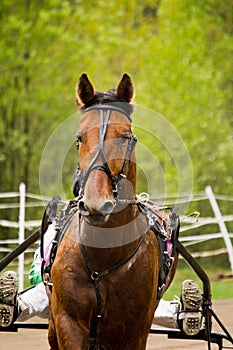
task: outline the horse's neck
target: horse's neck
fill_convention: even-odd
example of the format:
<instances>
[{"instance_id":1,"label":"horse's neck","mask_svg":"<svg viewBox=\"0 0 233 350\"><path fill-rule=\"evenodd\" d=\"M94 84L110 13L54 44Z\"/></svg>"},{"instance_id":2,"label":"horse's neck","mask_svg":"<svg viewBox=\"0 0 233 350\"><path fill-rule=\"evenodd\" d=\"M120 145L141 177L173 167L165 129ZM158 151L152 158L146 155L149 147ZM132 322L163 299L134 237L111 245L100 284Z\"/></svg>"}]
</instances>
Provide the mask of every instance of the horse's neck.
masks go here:
<instances>
[{"instance_id":1,"label":"horse's neck","mask_svg":"<svg viewBox=\"0 0 233 350\"><path fill-rule=\"evenodd\" d=\"M80 229L82 244L84 245L89 257L96 269L103 269L110 265L114 264L128 256L132 252L141 236L146 224L142 218L136 206L130 205L122 211L111 215L107 224L103 227L92 226L88 224L83 219Z\"/></svg>"}]
</instances>

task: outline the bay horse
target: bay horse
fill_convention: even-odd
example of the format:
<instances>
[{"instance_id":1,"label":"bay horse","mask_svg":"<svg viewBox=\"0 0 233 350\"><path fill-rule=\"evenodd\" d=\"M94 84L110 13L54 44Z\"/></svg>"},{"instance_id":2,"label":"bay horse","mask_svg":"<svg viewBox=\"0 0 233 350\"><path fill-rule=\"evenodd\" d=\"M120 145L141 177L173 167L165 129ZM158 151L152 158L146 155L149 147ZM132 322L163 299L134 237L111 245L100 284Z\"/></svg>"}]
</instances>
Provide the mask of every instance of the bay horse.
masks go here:
<instances>
[{"instance_id":1,"label":"bay horse","mask_svg":"<svg viewBox=\"0 0 233 350\"><path fill-rule=\"evenodd\" d=\"M175 271L177 258L169 260L171 267L166 280L161 284L161 257L168 252L162 253L158 236L163 236L162 241L166 243L167 235L171 229L171 217L162 210L156 210L136 196L136 166L135 151L136 139L131 129L131 114L133 110L134 85L129 75L124 74L116 88L102 93L95 90L87 75L82 74L77 85L77 100L81 107L82 114L77 131L77 144L79 159L74 190L77 196L77 207L66 222L54 262L51 269L52 293L48 291L51 318L49 326L49 342L52 350L84 350L91 349L114 350L145 350L146 345L155 310L162 295L171 281ZM175 224L173 231L177 229L177 216L175 216Z\"/></svg>"}]
</instances>

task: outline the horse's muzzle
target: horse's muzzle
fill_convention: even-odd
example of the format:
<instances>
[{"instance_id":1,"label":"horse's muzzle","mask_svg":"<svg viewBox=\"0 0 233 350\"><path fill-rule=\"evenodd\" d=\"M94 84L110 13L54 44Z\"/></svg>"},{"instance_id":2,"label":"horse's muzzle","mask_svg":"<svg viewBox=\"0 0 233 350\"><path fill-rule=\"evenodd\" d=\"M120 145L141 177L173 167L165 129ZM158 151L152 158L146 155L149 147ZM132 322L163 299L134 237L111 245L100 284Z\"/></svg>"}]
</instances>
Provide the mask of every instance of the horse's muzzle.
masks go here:
<instances>
[{"instance_id":1,"label":"horse's muzzle","mask_svg":"<svg viewBox=\"0 0 233 350\"><path fill-rule=\"evenodd\" d=\"M97 222L102 223L100 222L105 222L108 220L109 216L113 211L115 206L115 201L107 201L103 202L98 205L94 204L92 205L83 199L79 201L79 210L80 214L86 217L87 217L89 222Z\"/></svg>"}]
</instances>

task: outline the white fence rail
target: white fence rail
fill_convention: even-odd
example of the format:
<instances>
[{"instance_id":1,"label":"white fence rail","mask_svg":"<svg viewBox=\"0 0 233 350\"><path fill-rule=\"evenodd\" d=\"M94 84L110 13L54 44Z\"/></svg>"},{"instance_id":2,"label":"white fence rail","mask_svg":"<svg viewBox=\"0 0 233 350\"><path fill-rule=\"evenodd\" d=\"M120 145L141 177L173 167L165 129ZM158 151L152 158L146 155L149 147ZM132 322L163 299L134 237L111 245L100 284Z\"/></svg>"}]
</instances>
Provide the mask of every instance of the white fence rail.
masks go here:
<instances>
[{"instance_id":1,"label":"white fence rail","mask_svg":"<svg viewBox=\"0 0 233 350\"><path fill-rule=\"evenodd\" d=\"M198 221L192 217L186 217L182 218L182 224L181 228L180 241L186 246L194 245L206 241L214 239L223 239L225 243L226 248L221 248L205 252L198 251L191 254L195 257L202 257L213 256L221 254L228 254L228 258L231 270L233 275L233 250L232 243L233 233L227 231L226 223L233 222L233 215L222 215L218 204L216 200L233 201L233 197L224 195L214 195L212 190L209 185L204 192L193 193L192 202L208 200L211 207L214 213L214 217L199 217ZM19 192L0 193L0 199L19 198L18 203L0 203L0 210L2 209L9 210L15 208L19 208L18 221L0 220L0 227L6 227L10 229L17 229L16 237L13 239L0 240L0 252L6 253L13 250L7 246L12 245L16 245L22 243L25 238L25 230L31 230L40 226L41 222L40 220L25 220L25 208L32 207L42 207L51 199L48 197L42 197L35 194L27 193L24 183L19 185ZM22 290L24 286L24 253L19 255L18 262L19 290ZM219 225L220 232L205 234L195 234L195 229L212 224ZM190 194L186 194L182 195L179 195L179 203L184 203L190 200ZM194 233L188 236L184 235L182 237L182 232L191 231L192 229ZM35 250L29 247L25 253L32 252ZM168 204L173 204L172 201L173 196L168 196L171 200ZM29 202L27 199L34 200ZM174 199L178 196L174 195ZM177 198L176 203L178 204Z\"/></svg>"},{"instance_id":2,"label":"white fence rail","mask_svg":"<svg viewBox=\"0 0 233 350\"><path fill-rule=\"evenodd\" d=\"M21 183L19 187L19 192L14 192L0 193L0 199L19 198L19 201L15 203L0 203L0 209L10 210L15 208L19 210L18 215L18 221L0 220L0 227L6 227L10 229L17 229L16 238L12 239L0 240L0 252L9 253L14 249L7 246L12 245L19 245L24 241L25 237L25 230L31 230L40 226L42 220L35 220L25 221L25 209L31 207L42 207L51 199L48 197L44 197L34 194L26 193L26 187L24 183ZM18 275L19 289L20 291L24 289L24 259L25 253L30 253L36 250L29 247L24 254L23 252L18 258ZM36 200L38 202L27 202L26 200L27 198Z\"/></svg>"}]
</instances>

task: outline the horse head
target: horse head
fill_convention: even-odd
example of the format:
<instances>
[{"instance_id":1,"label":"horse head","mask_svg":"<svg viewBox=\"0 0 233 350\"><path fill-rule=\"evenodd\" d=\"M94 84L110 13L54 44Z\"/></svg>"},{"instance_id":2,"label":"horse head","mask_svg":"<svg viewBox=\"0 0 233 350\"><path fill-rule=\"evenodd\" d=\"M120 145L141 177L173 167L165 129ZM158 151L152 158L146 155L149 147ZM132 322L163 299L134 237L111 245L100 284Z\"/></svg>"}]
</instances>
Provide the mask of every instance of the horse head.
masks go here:
<instances>
[{"instance_id":1,"label":"horse head","mask_svg":"<svg viewBox=\"0 0 233 350\"><path fill-rule=\"evenodd\" d=\"M97 92L94 88L85 73L79 79L77 86L77 101L81 106L81 110L83 114L80 120L77 131L77 145L79 157L79 161L77 171L77 179L78 193L81 198L79 205L80 212L91 225L101 225L109 220L110 215L115 212L122 198L131 199L135 197L136 175L136 170L134 148L136 143L136 139L131 130L131 114L133 110L134 87L130 77L125 73L116 88L105 92Z\"/></svg>"}]
</instances>

